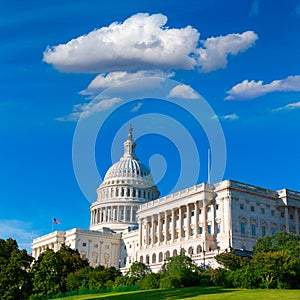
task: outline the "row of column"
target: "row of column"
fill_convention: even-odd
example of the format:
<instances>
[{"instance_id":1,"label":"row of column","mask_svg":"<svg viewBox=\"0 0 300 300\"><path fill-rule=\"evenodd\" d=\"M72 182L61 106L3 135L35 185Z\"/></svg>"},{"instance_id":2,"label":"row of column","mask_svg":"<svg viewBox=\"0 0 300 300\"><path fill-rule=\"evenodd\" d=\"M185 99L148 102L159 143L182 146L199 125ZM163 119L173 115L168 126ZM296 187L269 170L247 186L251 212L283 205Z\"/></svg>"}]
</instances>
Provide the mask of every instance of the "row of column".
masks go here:
<instances>
[{"instance_id":1,"label":"row of column","mask_svg":"<svg viewBox=\"0 0 300 300\"><path fill-rule=\"evenodd\" d=\"M137 222L136 217L137 206L123 206L119 205L117 206L107 206L92 210L91 215L91 225L94 225L104 223L111 223L126 222L133 223Z\"/></svg>"},{"instance_id":2,"label":"row of column","mask_svg":"<svg viewBox=\"0 0 300 300\"><path fill-rule=\"evenodd\" d=\"M202 232L204 236L208 233L207 218L207 207L202 200L196 202L187 204L178 208L158 213L146 218L140 220L139 228L140 246L149 245L153 246L154 244L162 242L165 244L169 241L173 242L178 239L181 240L183 237L188 240L191 236L196 237L199 233L199 204L202 204L201 208L202 210L201 216ZM215 214L214 209L211 210L211 233L214 233L214 224ZM191 220L192 212L194 212L194 219L191 225ZM184 214L186 211L186 224L184 224ZM146 230L143 231L143 224L146 225ZM194 233L190 232L193 226Z\"/></svg>"},{"instance_id":3,"label":"row of column","mask_svg":"<svg viewBox=\"0 0 300 300\"><path fill-rule=\"evenodd\" d=\"M157 198L159 196L153 191L151 191L142 189L138 189L131 187L106 187L99 190L98 189L98 193L101 199L105 199L117 197L139 198L145 198L143 199L153 200Z\"/></svg>"}]
</instances>

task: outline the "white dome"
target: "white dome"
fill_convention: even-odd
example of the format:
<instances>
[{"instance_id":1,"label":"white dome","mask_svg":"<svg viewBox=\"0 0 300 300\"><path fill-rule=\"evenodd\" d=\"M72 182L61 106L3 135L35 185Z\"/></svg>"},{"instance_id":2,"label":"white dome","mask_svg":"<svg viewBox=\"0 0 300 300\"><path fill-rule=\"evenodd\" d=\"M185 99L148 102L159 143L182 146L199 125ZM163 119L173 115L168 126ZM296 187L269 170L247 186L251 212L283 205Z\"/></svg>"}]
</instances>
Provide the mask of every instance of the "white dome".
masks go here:
<instances>
[{"instance_id":1,"label":"white dome","mask_svg":"<svg viewBox=\"0 0 300 300\"><path fill-rule=\"evenodd\" d=\"M116 179L123 180L128 181L126 180L131 180L139 182L141 184L149 187L154 186L153 178L148 168L143 164L136 159L132 158L126 158L122 157L120 160L110 167L105 176L104 181L105 182Z\"/></svg>"},{"instance_id":2,"label":"white dome","mask_svg":"<svg viewBox=\"0 0 300 300\"><path fill-rule=\"evenodd\" d=\"M154 184L153 178L148 168L142 163L138 159L135 154L135 149L136 145L132 137L132 127L130 127L128 138L124 143L124 153L120 160L111 166L106 173L104 180L97 189L98 198L96 202L91 205L91 230L101 230L106 227L108 227L119 232L125 231L128 227L137 225L137 210L141 204L157 199L161 193Z\"/></svg>"}]
</instances>

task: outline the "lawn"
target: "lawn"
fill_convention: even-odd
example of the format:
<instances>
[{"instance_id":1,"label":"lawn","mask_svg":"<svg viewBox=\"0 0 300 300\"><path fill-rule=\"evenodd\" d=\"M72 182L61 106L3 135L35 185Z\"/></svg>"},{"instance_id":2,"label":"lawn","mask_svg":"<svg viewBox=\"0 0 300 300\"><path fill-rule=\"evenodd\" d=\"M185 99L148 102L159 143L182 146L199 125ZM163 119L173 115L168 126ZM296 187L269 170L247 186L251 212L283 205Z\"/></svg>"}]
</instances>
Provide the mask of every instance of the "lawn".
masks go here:
<instances>
[{"instance_id":1,"label":"lawn","mask_svg":"<svg viewBox=\"0 0 300 300\"><path fill-rule=\"evenodd\" d=\"M121 293L98 294L92 295L87 295L73 296L62 298L56 298L60 300L85 300L83 299L115 300L174 300L178 299L193 300L231 299L243 300L254 299L261 299L265 300L272 299L300 299L300 290L265 290L255 289L251 290L239 289L229 289L214 287L191 287L193 288L169 289L160 289L156 290L140 291Z\"/></svg>"}]
</instances>

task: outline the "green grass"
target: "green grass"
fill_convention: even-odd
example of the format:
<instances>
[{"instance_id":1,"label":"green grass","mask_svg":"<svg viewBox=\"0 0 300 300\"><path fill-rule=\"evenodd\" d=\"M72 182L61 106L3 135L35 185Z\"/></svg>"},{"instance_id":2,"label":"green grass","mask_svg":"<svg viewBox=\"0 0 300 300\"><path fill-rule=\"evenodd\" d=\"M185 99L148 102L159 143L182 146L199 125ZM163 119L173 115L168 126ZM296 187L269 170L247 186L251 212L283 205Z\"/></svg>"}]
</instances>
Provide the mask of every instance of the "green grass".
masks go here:
<instances>
[{"instance_id":1,"label":"green grass","mask_svg":"<svg viewBox=\"0 0 300 300\"><path fill-rule=\"evenodd\" d=\"M300 290L267 290L255 289L251 290L239 289L229 289L214 287L191 287L193 288L170 289L164 289L118 293L113 293L89 295L72 296L63 298L57 298L57 300L82 300L86 299L113 300L173 300L179 299L190 300L200 300L226 299L230 300L235 299L239 300L258 299L264 300L273 299L300 299Z\"/></svg>"}]
</instances>

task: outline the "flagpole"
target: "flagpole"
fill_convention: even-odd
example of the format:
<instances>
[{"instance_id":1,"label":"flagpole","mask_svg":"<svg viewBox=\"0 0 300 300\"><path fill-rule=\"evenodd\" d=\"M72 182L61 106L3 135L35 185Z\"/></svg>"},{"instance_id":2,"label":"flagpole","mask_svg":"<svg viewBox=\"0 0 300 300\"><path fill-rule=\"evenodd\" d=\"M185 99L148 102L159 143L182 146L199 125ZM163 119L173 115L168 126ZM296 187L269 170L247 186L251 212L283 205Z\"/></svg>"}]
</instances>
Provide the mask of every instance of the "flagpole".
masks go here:
<instances>
[{"instance_id":1,"label":"flagpole","mask_svg":"<svg viewBox=\"0 0 300 300\"><path fill-rule=\"evenodd\" d=\"M52 218L52 231L50 232L53 232L54 228L54 215Z\"/></svg>"}]
</instances>

